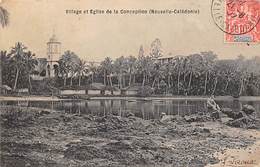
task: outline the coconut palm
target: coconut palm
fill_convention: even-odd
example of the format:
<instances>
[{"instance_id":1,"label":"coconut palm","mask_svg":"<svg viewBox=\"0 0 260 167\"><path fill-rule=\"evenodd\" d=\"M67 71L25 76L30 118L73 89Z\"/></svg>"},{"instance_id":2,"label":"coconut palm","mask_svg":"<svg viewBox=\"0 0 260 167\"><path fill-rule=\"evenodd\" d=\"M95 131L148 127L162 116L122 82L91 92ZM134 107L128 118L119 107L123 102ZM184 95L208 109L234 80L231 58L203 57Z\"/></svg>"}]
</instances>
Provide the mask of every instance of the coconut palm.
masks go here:
<instances>
[{"instance_id":1,"label":"coconut palm","mask_svg":"<svg viewBox=\"0 0 260 167\"><path fill-rule=\"evenodd\" d=\"M59 59L58 62L58 66L59 76L60 74L63 79L63 86L66 86L67 82L68 74L68 68L66 62L65 63L64 59Z\"/></svg>"},{"instance_id":2,"label":"coconut palm","mask_svg":"<svg viewBox=\"0 0 260 167\"><path fill-rule=\"evenodd\" d=\"M87 66L87 68L89 72L91 75L91 83L95 82L94 81L95 75L97 72L97 67L94 62L90 62Z\"/></svg>"},{"instance_id":3,"label":"coconut palm","mask_svg":"<svg viewBox=\"0 0 260 167\"><path fill-rule=\"evenodd\" d=\"M0 88L2 85L2 65L3 67L2 63L3 65L3 60L2 60L4 56L5 54L6 56L6 52L2 51L0 53ZM1 93L1 92L0 91L0 93Z\"/></svg>"},{"instance_id":4,"label":"coconut palm","mask_svg":"<svg viewBox=\"0 0 260 167\"><path fill-rule=\"evenodd\" d=\"M183 72L184 70L185 72L184 66L184 62L185 58L182 57L184 56L176 56L176 58L174 60L174 65L172 69L172 73L175 73L173 72L177 71L177 92L178 96L180 92L180 79L181 75Z\"/></svg>"},{"instance_id":5,"label":"coconut palm","mask_svg":"<svg viewBox=\"0 0 260 167\"><path fill-rule=\"evenodd\" d=\"M204 95L208 94L207 93L207 89L208 79L210 77L208 77L213 71L213 69L215 65L215 61L217 57L217 55L210 51L208 52L201 52L201 53L203 60L203 70L205 74L204 87Z\"/></svg>"},{"instance_id":6,"label":"coconut palm","mask_svg":"<svg viewBox=\"0 0 260 167\"><path fill-rule=\"evenodd\" d=\"M124 77L127 72L129 67L128 60L128 59L123 56L122 56L118 58L114 61L114 72L116 73L118 80L118 84L119 88L122 88L126 85L122 84L125 82L122 82L126 79Z\"/></svg>"},{"instance_id":7,"label":"coconut palm","mask_svg":"<svg viewBox=\"0 0 260 167\"><path fill-rule=\"evenodd\" d=\"M159 89L160 80L164 78L165 78L167 69L167 65L166 63L164 64L159 63L155 63L153 67L155 68L152 70L152 74L154 79L152 85L152 87L153 89L157 80L157 86Z\"/></svg>"},{"instance_id":8,"label":"coconut palm","mask_svg":"<svg viewBox=\"0 0 260 167\"><path fill-rule=\"evenodd\" d=\"M17 44L16 42L15 48L14 46L11 50L11 63L12 65L16 70L15 82L13 88L15 90L16 90L18 82L19 75L22 69L24 69L26 66L26 62L25 58L26 50L27 49L22 43L18 42Z\"/></svg>"},{"instance_id":9,"label":"coconut palm","mask_svg":"<svg viewBox=\"0 0 260 167\"><path fill-rule=\"evenodd\" d=\"M31 82L31 78L30 76L32 72L35 68L35 67L38 63L36 59L34 59L35 54L34 54L30 51L24 54L25 58L26 65L25 63L26 69L26 71L28 75L28 82L29 84L28 89L30 93L32 88Z\"/></svg>"},{"instance_id":10,"label":"coconut palm","mask_svg":"<svg viewBox=\"0 0 260 167\"><path fill-rule=\"evenodd\" d=\"M7 26L9 22L9 15L8 11L4 8L0 6L0 23L3 28Z\"/></svg>"},{"instance_id":11,"label":"coconut palm","mask_svg":"<svg viewBox=\"0 0 260 167\"><path fill-rule=\"evenodd\" d=\"M9 21L9 14L7 10L0 6L0 23L3 28L8 25ZM0 60L0 86L2 86L2 53L1 51Z\"/></svg>"},{"instance_id":12,"label":"coconut palm","mask_svg":"<svg viewBox=\"0 0 260 167\"><path fill-rule=\"evenodd\" d=\"M103 79L104 85L107 85L107 79L108 75L110 75L112 71L113 66L112 65L112 61L110 57L106 57L104 61L102 62L101 62L100 66L103 73ZM111 76L109 81L111 86L112 86L112 85Z\"/></svg>"},{"instance_id":13,"label":"coconut palm","mask_svg":"<svg viewBox=\"0 0 260 167\"><path fill-rule=\"evenodd\" d=\"M81 79L83 74L86 70L86 61L85 61L81 59L80 60L78 65L78 69L77 67L76 71L78 75L79 80L78 81L78 86L81 86Z\"/></svg>"},{"instance_id":14,"label":"coconut palm","mask_svg":"<svg viewBox=\"0 0 260 167\"><path fill-rule=\"evenodd\" d=\"M142 56L144 57L139 57L138 60L138 70L143 77L142 86L145 86L146 83L149 78L147 78L151 76L151 73L154 68L154 63L153 59L149 56Z\"/></svg>"},{"instance_id":15,"label":"coconut palm","mask_svg":"<svg viewBox=\"0 0 260 167\"><path fill-rule=\"evenodd\" d=\"M191 93L192 85L192 80L194 76L199 76L201 72L202 66L202 58L200 54L192 54L187 57L188 59L187 64L188 68L186 69L189 71L187 71L189 75L189 79L188 86L189 93Z\"/></svg>"},{"instance_id":16,"label":"coconut palm","mask_svg":"<svg viewBox=\"0 0 260 167\"><path fill-rule=\"evenodd\" d=\"M132 80L132 74L134 78L134 79L133 79L135 83L135 75L137 66L136 67L137 63L136 65L137 59L135 57L131 56L130 55L127 59L127 64L129 76L129 84L127 85L131 86Z\"/></svg>"},{"instance_id":17,"label":"coconut palm","mask_svg":"<svg viewBox=\"0 0 260 167\"><path fill-rule=\"evenodd\" d=\"M67 50L69 51L64 52L64 53L61 57L58 62L59 62L59 70L64 79L64 86L66 85L66 81L69 76L70 76L70 86L72 86L73 76L74 78L77 71L79 65L80 59L74 52Z\"/></svg>"}]
</instances>

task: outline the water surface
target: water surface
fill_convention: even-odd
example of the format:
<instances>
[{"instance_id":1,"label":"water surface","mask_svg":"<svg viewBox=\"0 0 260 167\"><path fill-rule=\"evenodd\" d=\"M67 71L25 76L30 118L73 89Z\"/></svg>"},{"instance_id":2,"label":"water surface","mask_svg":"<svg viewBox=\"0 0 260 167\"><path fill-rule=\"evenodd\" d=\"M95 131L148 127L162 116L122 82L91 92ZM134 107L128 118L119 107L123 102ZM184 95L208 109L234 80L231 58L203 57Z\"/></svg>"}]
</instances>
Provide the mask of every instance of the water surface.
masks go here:
<instances>
[{"instance_id":1,"label":"water surface","mask_svg":"<svg viewBox=\"0 0 260 167\"><path fill-rule=\"evenodd\" d=\"M52 109L72 114L91 114L100 116L104 116L108 114L112 114L121 116L125 116L128 112L132 112L136 116L145 119L160 119L161 115L163 112L169 115L188 115L196 113L202 113L207 112L206 101L204 100L164 100L117 100L107 100L93 100L63 101L5 101L0 103L2 105L12 105L26 107L32 107ZM234 100L228 100L230 101L222 100L217 100L217 103L223 108L230 108L235 111L240 111L243 104L249 104L255 107L258 116L260 117L260 101L250 101L242 100L244 101Z\"/></svg>"}]
</instances>

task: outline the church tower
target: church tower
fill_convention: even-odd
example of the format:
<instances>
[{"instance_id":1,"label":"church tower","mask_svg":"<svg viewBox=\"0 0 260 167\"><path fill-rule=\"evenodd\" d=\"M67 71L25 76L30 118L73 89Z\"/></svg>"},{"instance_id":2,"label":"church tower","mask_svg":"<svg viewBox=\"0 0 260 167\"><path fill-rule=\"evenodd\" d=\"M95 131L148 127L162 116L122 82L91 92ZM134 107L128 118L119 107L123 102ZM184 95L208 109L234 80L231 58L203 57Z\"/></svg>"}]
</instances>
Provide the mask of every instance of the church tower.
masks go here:
<instances>
[{"instance_id":1,"label":"church tower","mask_svg":"<svg viewBox=\"0 0 260 167\"><path fill-rule=\"evenodd\" d=\"M56 36L54 33L53 35L50 39L48 43L47 41L47 68L46 73L47 71L46 76L49 77L54 77L55 75L55 65L57 68L58 61L61 55L61 42L58 41Z\"/></svg>"}]
</instances>

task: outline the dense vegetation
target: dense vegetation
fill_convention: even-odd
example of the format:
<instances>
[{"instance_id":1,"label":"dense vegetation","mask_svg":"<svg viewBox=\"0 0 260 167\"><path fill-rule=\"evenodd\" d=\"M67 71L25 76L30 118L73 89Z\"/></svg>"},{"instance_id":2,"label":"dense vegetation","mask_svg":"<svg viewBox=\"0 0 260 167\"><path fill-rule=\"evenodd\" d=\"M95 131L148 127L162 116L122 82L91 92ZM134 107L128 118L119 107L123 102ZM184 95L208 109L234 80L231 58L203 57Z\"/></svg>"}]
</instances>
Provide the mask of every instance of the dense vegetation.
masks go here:
<instances>
[{"instance_id":1,"label":"dense vegetation","mask_svg":"<svg viewBox=\"0 0 260 167\"><path fill-rule=\"evenodd\" d=\"M241 55L235 59L225 60L219 60L217 55L210 51L184 56L175 56L163 62L160 58L163 54L160 40L156 39L151 45L150 53L145 53L141 45L138 55L126 57L122 56L114 60L107 56L102 62L97 65L94 63L88 63L73 52L67 51L61 56L55 68L55 77L50 80L53 87L75 87L84 86L96 82L100 82L108 86L123 88L134 85L151 86L156 94L192 95L231 95L235 96L244 95L259 95L260 67L260 57L246 59ZM34 74L41 75L35 68L38 65L35 56L21 43L17 43L9 52L5 51L1 51L2 67L2 73L3 83L11 87L15 90L18 88L27 88L31 89L31 79L30 75Z\"/></svg>"}]
</instances>

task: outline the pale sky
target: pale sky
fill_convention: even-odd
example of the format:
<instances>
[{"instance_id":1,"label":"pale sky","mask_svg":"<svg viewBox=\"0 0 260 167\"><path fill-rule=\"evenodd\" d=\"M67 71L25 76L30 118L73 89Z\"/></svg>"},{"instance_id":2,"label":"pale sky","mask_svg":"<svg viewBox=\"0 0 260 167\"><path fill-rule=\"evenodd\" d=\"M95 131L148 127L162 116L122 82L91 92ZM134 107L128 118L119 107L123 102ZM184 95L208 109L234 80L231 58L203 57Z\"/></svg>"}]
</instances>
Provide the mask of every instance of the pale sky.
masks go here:
<instances>
[{"instance_id":1,"label":"pale sky","mask_svg":"<svg viewBox=\"0 0 260 167\"><path fill-rule=\"evenodd\" d=\"M241 54L247 57L260 56L260 47L259 43L248 46L244 44L225 43L223 33L214 23L211 17L210 8L211 0L118 0L21 0L2 0L1 5L10 11L10 25L6 28L0 28L0 50L9 50L18 41L23 43L39 57L46 57L46 43L52 35L54 29L57 37L62 44L62 51L69 50L73 51L81 57L89 61L100 61L109 56L113 58L132 55L137 56L140 45L144 46L146 52L148 52L152 41L157 38L161 40L164 54L172 53L174 55L187 55L204 51L212 51L219 55L219 58L234 58L238 55ZM199 9L201 14L193 14L187 15L183 14L175 15L113 15L69 15L64 13L68 9L79 9L83 10L90 9L149 9Z\"/></svg>"}]
</instances>

